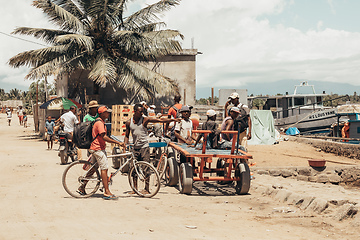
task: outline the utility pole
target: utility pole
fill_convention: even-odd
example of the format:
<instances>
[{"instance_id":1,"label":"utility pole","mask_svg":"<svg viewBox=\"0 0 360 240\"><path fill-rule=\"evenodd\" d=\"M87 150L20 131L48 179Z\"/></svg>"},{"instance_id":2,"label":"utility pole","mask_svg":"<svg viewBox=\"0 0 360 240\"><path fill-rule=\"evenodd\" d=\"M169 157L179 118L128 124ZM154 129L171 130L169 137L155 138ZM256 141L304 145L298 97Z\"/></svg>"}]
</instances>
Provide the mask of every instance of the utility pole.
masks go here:
<instances>
[{"instance_id":1,"label":"utility pole","mask_svg":"<svg viewBox=\"0 0 360 240\"><path fill-rule=\"evenodd\" d=\"M38 108L38 82L37 80L36 89L36 98L35 113L35 132L39 132L39 123Z\"/></svg>"}]
</instances>

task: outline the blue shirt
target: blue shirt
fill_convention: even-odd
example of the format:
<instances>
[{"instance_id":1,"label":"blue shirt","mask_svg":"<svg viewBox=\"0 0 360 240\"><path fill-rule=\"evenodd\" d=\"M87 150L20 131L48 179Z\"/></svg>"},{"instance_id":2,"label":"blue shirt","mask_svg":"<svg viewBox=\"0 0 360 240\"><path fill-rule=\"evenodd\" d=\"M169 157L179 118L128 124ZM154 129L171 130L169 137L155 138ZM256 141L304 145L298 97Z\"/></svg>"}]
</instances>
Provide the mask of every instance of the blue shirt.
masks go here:
<instances>
[{"instance_id":1,"label":"blue shirt","mask_svg":"<svg viewBox=\"0 0 360 240\"><path fill-rule=\"evenodd\" d=\"M53 128L55 125L55 123L53 121L49 122L48 119L45 123L45 128L47 129L47 133L50 135L54 134L53 129Z\"/></svg>"}]
</instances>

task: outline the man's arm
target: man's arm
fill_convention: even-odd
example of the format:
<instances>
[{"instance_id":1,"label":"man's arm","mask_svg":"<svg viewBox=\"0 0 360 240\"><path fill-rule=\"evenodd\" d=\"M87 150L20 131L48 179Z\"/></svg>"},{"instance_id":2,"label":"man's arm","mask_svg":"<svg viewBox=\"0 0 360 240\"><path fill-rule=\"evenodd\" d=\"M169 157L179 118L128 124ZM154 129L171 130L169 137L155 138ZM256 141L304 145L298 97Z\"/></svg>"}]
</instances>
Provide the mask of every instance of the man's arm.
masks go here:
<instances>
[{"instance_id":1,"label":"man's arm","mask_svg":"<svg viewBox=\"0 0 360 240\"><path fill-rule=\"evenodd\" d=\"M227 101L224 108L225 114L224 113L225 118L228 117L228 110L227 109L231 102L231 99Z\"/></svg>"},{"instance_id":2,"label":"man's arm","mask_svg":"<svg viewBox=\"0 0 360 240\"><path fill-rule=\"evenodd\" d=\"M232 119L228 119L226 122L226 126L225 131L227 131L231 130L232 126L233 126L234 122ZM229 141L231 140L229 134L224 134L224 136L225 140Z\"/></svg>"},{"instance_id":3,"label":"man's arm","mask_svg":"<svg viewBox=\"0 0 360 240\"><path fill-rule=\"evenodd\" d=\"M248 126L249 124L248 130L247 139L250 140L251 139L251 135L252 125L250 116L248 116Z\"/></svg>"},{"instance_id":4,"label":"man's arm","mask_svg":"<svg viewBox=\"0 0 360 240\"><path fill-rule=\"evenodd\" d=\"M125 148L125 144L124 142L120 142L112 139L107 136L106 133L100 133L102 134L98 134L104 139L104 141L111 143L117 144L124 148Z\"/></svg>"},{"instance_id":5,"label":"man's arm","mask_svg":"<svg viewBox=\"0 0 360 240\"><path fill-rule=\"evenodd\" d=\"M143 126L146 128L148 123L164 123L169 124L169 123L174 121L178 122L182 120L178 119L166 118L159 118L161 119L155 118L153 118L145 117L143 122Z\"/></svg>"}]
</instances>

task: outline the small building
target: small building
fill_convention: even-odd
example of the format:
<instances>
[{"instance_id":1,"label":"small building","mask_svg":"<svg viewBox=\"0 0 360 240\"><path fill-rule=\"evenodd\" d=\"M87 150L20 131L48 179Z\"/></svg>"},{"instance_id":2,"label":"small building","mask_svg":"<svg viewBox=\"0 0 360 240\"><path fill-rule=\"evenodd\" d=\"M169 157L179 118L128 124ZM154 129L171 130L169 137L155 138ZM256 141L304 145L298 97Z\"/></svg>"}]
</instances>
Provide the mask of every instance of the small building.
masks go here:
<instances>
[{"instance_id":1,"label":"small building","mask_svg":"<svg viewBox=\"0 0 360 240\"><path fill-rule=\"evenodd\" d=\"M82 104L88 104L89 101L93 100L97 100L98 102L109 106L123 104L132 104L145 100L137 98L136 94L132 97L127 96L127 94L123 89L115 87L108 83L105 88L101 88L92 81L87 78L89 71L87 70L77 70L69 76L64 76L56 81L57 87L56 92L58 97L65 97L74 99ZM177 82L182 100L184 104L193 105L195 104L196 94L196 56L198 53L197 49L183 49L182 52L166 56L160 59L156 62L152 62L148 63L148 68L153 70ZM157 106L165 106L173 104L173 96L165 96L160 93L155 95L155 98L150 100L147 104L153 104Z\"/></svg>"}]
</instances>

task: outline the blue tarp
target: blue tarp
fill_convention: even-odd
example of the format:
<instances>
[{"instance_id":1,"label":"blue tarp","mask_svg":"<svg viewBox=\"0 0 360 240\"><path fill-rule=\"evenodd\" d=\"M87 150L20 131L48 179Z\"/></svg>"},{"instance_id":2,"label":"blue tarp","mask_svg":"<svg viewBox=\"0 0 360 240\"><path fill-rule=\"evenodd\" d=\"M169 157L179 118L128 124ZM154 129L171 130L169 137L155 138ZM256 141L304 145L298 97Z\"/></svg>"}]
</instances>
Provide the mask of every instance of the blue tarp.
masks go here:
<instances>
[{"instance_id":1,"label":"blue tarp","mask_svg":"<svg viewBox=\"0 0 360 240\"><path fill-rule=\"evenodd\" d=\"M300 134L300 131L295 127L290 127L290 129L289 127L285 133L288 135L295 135Z\"/></svg>"}]
</instances>

